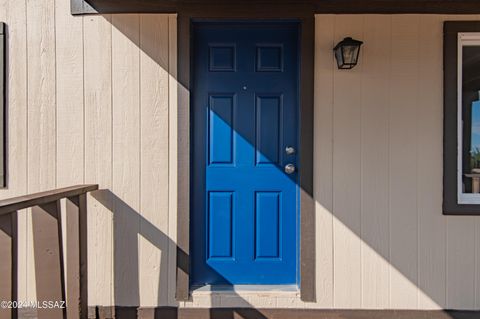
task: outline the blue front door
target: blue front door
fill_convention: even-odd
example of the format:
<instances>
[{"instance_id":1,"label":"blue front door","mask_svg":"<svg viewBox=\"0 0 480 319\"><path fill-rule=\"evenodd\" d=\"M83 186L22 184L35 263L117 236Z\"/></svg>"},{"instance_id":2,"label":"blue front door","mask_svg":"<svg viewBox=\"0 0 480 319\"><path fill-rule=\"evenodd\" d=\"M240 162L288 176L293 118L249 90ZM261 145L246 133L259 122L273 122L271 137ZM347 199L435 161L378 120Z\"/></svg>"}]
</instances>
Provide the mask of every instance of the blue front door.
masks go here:
<instances>
[{"instance_id":1,"label":"blue front door","mask_svg":"<svg viewBox=\"0 0 480 319\"><path fill-rule=\"evenodd\" d=\"M299 210L298 179L298 57L298 24L290 23L194 23L192 59L193 65L192 101L193 123L192 133L193 149L192 159L191 242L191 285L248 284L296 284L298 264L298 214ZM286 173L287 164L290 171Z\"/></svg>"}]
</instances>

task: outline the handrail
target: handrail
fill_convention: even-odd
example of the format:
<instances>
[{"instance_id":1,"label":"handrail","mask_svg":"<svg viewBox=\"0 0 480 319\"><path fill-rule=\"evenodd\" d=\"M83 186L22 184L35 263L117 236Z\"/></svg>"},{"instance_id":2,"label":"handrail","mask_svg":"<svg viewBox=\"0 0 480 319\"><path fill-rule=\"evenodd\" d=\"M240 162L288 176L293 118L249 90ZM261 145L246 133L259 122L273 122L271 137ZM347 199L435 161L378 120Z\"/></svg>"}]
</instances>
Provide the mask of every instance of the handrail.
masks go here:
<instances>
[{"instance_id":1,"label":"handrail","mask_svg":"<svg viewBox=\"0 0 480 319\"><path fill-rule=\"evenodd\" d=\"M0 200L0 216L8 214L13 212L19 210L27 208L34 206L41 205L56 201L63 198L71 197L79 195L85 193L93 191L98 190L98 185L94 184L87 184L85 185L79 185L73 186L52 190L21 196L8 199Z\"/></svg>"},{"instance_id":2,"label":"handrail","mask_svg":"<svg viewBox=\"0 0 480 319\"><path fill-rule=\"evenodd\" d=\"M17 300L18 294L18 238L17 211L27 208L31 208L32 225L37 295L38 300L47 301L66 301L66 308L37 308L37 319L86 319L88 315L88 261L87 240L88 236L87 193L99 189L97 184L85 184L45 191L8 199L0 200L0 257L0 268L4 277L0 282L0 300ZM9 309L0 309L0 319L8 318L18 319L18 312L16 308ZM66 227L62 227L62 218L66 219ZM61 205L61 199L66 199L66 205ZM62 237L67 234L65 243ZM64 246L67 253L63 255ZM66 214L62 217L62 209Z\"/></svg>"}]
</instances>

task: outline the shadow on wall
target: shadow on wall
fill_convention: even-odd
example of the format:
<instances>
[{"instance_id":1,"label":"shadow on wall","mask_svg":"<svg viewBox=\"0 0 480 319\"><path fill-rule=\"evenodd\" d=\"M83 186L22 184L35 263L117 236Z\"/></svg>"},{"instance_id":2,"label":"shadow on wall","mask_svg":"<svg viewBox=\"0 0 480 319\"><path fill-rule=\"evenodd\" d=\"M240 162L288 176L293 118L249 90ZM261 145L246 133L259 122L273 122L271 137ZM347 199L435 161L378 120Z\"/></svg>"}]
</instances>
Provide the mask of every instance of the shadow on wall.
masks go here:
<instances>
[{"instance_id":1,"label":"shadow on wall","mask_svg":"<svg viewBox=\"0 0 480 319\"><path fill-rule=\"evenodd\" d=\"M101 190L90 193L95 199L113 213L114 235L114 293L116 305L140 305L139 275L140 276L138 267L139 261L138 241L140 236L144 238L160 251L162 255L167 255L168 249L176 249L178 254L179 266L184 272L189 273L188 265L189 256L177 246L169 237L109 190ZM268 319L257 310L248 308L249 310L240 309L230 310L210 309L208 318L237 318L235 313L246 319ZM140 309L146 318L157 319L178 318L178 309L171 307L160 307L156 309ZM115 306L115 319L137 319L138 306ZM168 265L167 258L162 258L161 265L159 270L161 279L163 274L172 275L168 273ZM158 304L162 304L161 292L164 288L160 279L158 290ZM96 308L97 318L103 319L99 308ZM138 222L143 225L140 229Z\"/></svg>"},{"instance_id":2,"label":"shadow on wall","mask_svg":"<svg viewBox=\"0 0 480 319\"><path fill-rule=\"evenodd\" d=\"M140 305L138 274L138 234L145 238L163 253L169 246L177 249L176 245L163 233L109 190L103 190L92 195L114 213L115 253L114 251L115 275L115 304L121 305L126 304ZM423 287L418 283L417 272L412 269L405 260L395 260L390 257L384 243L380 243L375 238L363 237L358 223L352 223L352 218L342 218L350 212L335 212L329 207L324 208L338 220L342 223L366 245L379 256L393 269L396 270L440 306L445 306L445 300L441 297L442 293L432 289L432 285ZM142 33L141 29L129 30L129 26L121 26L113 20L112 25L123 33L146 54L160 65L163 69L168 70L168 63L158 58L158 53L155 45L148 45L149 42L154 43L155 39L149 37L155 35L150 32ZM210 316L222 316L226 312L231 314L230 318L237 318L235 314L226 310L219 310L211 309ZM264 318L266 317L256 310L252 315L246 310L242 318ZM455 319L461 319L465 317L464 312L445 312L446 316ZM163 258L160 272L168 272L167 265L163 263ZM138 233L138 221L144 225L142 233ZM180 251L183 260L188 261L188 255L184 252ZM103 200L111 195L113 205ZM137 43L139 31L142 38L142 44ZM255 145L255 141L250 141L251 145ZM178 150L182 152L188 152L188 150ZM322 205L317 198L317 204ZM175 274L166 274L170 277ZM101 192L107 193L100 196ZM224 121L229 122L224 117ZM177 310L172 310L175 314Z\"/></svg>"},{"instance_id":3,"label":"shadow on wall","mask_svg":"<svg viewBox=\"0 0 480 319\"><path fill-rule=\"evenodd\" d=\"M115 303L118 304L117 298L123 298L125 292L128 292L128 303L140 305L139 286L139 275L138 268L132 268L139 262L138 241L139 235L146 239L164 254L168 247L178 250L180 260L185 261L180 266L182 270L188 273L188 254L180 250L172 240L109 190L101 190L91 193L96 200L114 213L114 261L115 265L114 276L114 283ZM100 307L96 308L96 319L109 319L111 315L117 319L135 319L139 318L158 319L254 319L285 318L285 314L292 319L322 318L326 319L335 318L375 319L392 318L400 319L418 316L418 312L392 310L382 313L366 310L344 310L272 309L238 308L226 308L194 309L170 307L142 308L135 306L115 306L115 314L105 314ZM459 319L468 319L473 318L474 312L464 311L426 311L418 318ZM161 265L160 272L168 272L167 260L163 260ZM135 223L139 221L144 224L143 230L139 233ZM161 281L157 289L162 290Z\"/></svg>"}]
</instances>

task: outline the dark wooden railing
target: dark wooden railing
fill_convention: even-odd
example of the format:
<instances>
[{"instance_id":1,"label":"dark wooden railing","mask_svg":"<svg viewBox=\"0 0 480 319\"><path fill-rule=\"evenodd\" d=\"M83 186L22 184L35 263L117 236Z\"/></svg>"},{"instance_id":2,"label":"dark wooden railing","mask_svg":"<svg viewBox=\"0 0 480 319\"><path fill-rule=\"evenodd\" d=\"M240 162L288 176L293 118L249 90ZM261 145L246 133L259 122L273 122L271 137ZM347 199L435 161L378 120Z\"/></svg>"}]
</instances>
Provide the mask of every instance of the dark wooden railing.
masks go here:
<instances>
[{"instance_id":1,"label":"dark wooden railing","mask_svg":"<svg viewBox=\"0 0 480 319\"><path fill-rule=\"evenodd\" d=\"M48 304L39 304L36 310L38 319L82 319L87 318L88 307L87 278L87 226L86 193L99 189L97 185L78 185L4 200L0 200L0 301L18 301L18 277L18 253L17 211L31 207L34 252L37 301L41 303L45 301L59 302L58 306L65 302L66 308L56 307L51 308ZM18 318L18 309L12 306L12 309L0 309L0 319ZM62 229L62 220L60 200L66 198L66 229ZM66 230L66 256L63 256L63 245L62 232Z\"/></svg>"}]
</instances>

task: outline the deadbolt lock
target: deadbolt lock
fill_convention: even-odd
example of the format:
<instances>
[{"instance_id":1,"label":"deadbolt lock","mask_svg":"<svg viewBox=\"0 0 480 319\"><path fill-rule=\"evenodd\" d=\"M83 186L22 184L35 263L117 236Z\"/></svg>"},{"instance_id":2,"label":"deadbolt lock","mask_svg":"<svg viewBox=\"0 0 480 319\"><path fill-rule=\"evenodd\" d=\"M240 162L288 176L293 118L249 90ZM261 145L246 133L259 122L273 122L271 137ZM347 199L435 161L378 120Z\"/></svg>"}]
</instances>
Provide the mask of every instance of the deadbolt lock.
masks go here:
<instances>
[{"instance_id":1,"label":"deadbolt lock","mask_svg":"<svg viewBox=\"0 0 480 319\"><path fill-rule=\"evenodd\" d=\"M290 146L287 146L285 149L285 151L287 155L291 155L295 154L296 151L294 147Z\"/></svg>"}]
</instances>

